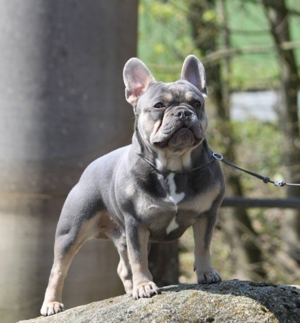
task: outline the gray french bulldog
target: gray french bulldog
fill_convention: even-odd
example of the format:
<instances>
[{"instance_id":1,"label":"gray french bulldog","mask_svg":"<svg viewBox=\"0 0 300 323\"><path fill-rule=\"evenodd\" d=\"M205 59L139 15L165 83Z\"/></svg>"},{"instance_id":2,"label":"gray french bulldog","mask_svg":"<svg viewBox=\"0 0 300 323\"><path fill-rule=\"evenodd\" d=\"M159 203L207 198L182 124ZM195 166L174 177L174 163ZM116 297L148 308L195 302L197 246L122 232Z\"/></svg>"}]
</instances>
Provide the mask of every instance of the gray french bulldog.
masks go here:
<instances>
[{"instance_id":1,"label":"gray french bulldog","mask_svg":"<svg viewBox=\"0 0 300 323\"><path fill-rule=\"evenodd\" d=\"M76 186L70 192L65 202L56 230L54 262L41 311L41 315L50 315L63 311L62 296L63 283L73 257L83 243L90 238L111 239L115 245L120 256L120 260L117 271L123 283L126 293L132 294L135 299L151 297L159 292L148 268L149 242L170 242L180 238L188 227L193 226L195 246L195 267L198 283L214 283L222 280L210 261L210 244L217 215L217 211L223 198L225 188L223 174L218 161L214 158L206 140L207 119L204 108L206 93L206 79L203 64L194 56L190 55L184 61L180 80L173 83L157 82L143 62L136 58L130 59L125 65L123 74L127 101L133 106L135 117L135 130L131 145L116 150L96 160L87 167Z\"/></svg>"}]
</instances>

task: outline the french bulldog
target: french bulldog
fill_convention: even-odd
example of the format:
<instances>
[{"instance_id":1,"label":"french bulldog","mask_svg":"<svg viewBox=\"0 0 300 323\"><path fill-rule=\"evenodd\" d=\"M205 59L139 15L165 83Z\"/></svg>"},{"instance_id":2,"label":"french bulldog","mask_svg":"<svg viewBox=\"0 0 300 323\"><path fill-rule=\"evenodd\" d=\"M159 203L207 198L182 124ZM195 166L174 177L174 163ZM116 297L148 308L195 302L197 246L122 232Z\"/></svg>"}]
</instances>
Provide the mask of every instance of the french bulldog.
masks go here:
<instances>
[{"instance_id":1,"label":"french bulldog","mask_svg":"<svg viewBox=\"0 0 300 323\"><path fill-rule=\"evenodd\" d=\"M222 279L213 267L210 258L210 245L218 209L222 201L225 188L223 174L218 161L213 156L205 136L208 123L204 107L207 94L205 70L201 62L194 56L190 55L184 61L180 79L173 83L157 82L145 64L137 58L132 58L126 63L123 73L126 99L133 107L135 118L135 129L131 145L116 150L94 161L87 167L76 186L71 190L64 204L56 230L54 262L41 311L44 316L51 315L63 311L62 292L65 277L73 257L85 241L92 238L111 239L116 247L120 257L117 271L123 283L126 293L132 294L135 299L151 297L159 292L148 268L148 252L150 242L170 242L180 238L188 227L193 226L195 247L194 252L195 257L194 268L199 283L215 283Z\"/></svg>"}]
</instances>

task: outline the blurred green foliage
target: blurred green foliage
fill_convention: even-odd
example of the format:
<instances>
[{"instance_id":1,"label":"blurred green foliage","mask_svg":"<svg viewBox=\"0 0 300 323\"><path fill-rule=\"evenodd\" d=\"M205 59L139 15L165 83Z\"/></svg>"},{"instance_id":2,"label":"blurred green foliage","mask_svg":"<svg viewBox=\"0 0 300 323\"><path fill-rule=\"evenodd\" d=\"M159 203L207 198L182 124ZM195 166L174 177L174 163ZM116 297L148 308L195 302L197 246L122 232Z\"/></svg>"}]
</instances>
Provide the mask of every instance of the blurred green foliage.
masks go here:
<instances>
[{"instance_id":1,"label":"blurred green foliage","mask_svg":"<svg viewBox=\"0 0 300 323\"><path fill-rule=\"evenodd\" d=\"M140 0L139 13L139 32L138 55L151 69L158 80L167 81L173 81L178 78L182 60L189 54L194 54L201 59L202 55L194 46L189 23L187 17L190 0ZM230 30L230 43L233 48L272 46L273 42L268 29L268 25L263 8L258 2L254 1L226 0L227 23ZM275 52L271 47L268 52L260 53L252 53L233 56L231 64L232 72L229 80L231 89L257 89L274 87L278 85L279 68ZM292 40L300 41L300 16L290 15ZM220 20L216 10L208 8L203 14L207 21L216 21ZM299 8L299 0L288 0L289 8ZM300 62L300 47L295 51ZM220 49L224 46L220 40Z\"/></svg>"},{"instance_id":2,"label":"blurred green foliage","mask_svg":"<svg viewBox=\"0 0 300 323\"><path fill-rule=\"evenodd\" d=\"M200 50L196 49L192 37L191 27L187 18L190 0L140 0L139 13L139 32L138 55L148 66L157 80L168 82L179 79L182 62L187 55L193 54L203 60L203 55ZM270 50L258 53L251 53L232 56L230 64L231 72L228 79L230 91L274 89L278 88L280 67L277 59L264 10L260 3L254 0L226 0L227 24L230 31L230 45L234 48L258 48L269 46ZM236 146L237 159L234 161L241 166L277 180L282 180L285 176L281 161L282 148L284 143L281 129L278 122L264 122L252 119L245 121L230 121L230 127ZM268 280L277 283L291 283L291 278L295 284L300 284L299 277L299 271L290 272L285 266L285 260L273 256L280 254L281 242L281 230L284 219L284 210L274 209L251 209L250 214L252 223L258 235L256 242L261 246L264 256L264 266L268 274ZM224 279L229 279L234 275L235 269L230 261L226 261L230 256L230 249L223 231L217 229L212 243L214 262L217 270L221 272ZM279 198L285 195L284 189L265 184L255 178L241 173L241 178L247 197L261 198L266 197ZM181 282L195 282L195 276L193 272L193 253L192 232L189 230L181 239L180 246ZM210 145L213 150L222 153L222 146L226 145L227 139L223 137L218 128L218 122L222 122L214 117L212 103L208 97L207 108L210 123L208 134ZM290 21L292 41L300 41L300 15L291 15L287 17ZM218 22L222 28L220 18L215 8L208 8L203 13L205 19L209 22ZM287 0L288 7L300 11L299 0ZM295 52L299 67L300 63L300 48L296 48ZM231 215L221 210L223 218ZM225 48L220 38L219 49ZM209 87L209 78L207 82Z\"/></svg>"},{"instance_id":3,"label":"blurred green foliage","mask_svg":"<svg viewBox=\"0 0 300 323\"><path fill-rule=\"evenodd\" d=\"M201 59L201 52L195 48L188 19L189 0L161 0L157 1L145 0L140 0L139 13L139 41L138 45L139 57L147 64L157 80L168 82L179 79L182 62L187 55L194 54ZM283 135L278 123L263 122L253 119L246 122L231 122L231 130L237 146L237 162L243 167L280 179L284 177L283 169L280 165L281 153L280 149L283 144ZM230 30L230 42L232 47L237 48L256 46L271 46L273 42L268 29L268 25L263 8L257 1L226 0L227 24ZM264 53L233 56L231 60L231 74L229 80L231 91L254 89L276 89L279 81L279 66L274 50ZM220 138L221 134L218 130L217 121L211 111L214 107L207 107L210 125L209 130L210 145L222 154L220 143L226 145L226 138ZM300 41L300 16L290 15L293 41ZM243 175L246 192L249 196L257 193L257 179ZM203 14L208 21L217 21L221 19L216 8L208 8ZM283 193L272 187L262 185L265 193L283 197ZM289 8L297 8L298 0L288 0ZM300 62L300 49L295 51ZM220 49L224 45L220 39ZM208 98L208 105L212 104Z\"/></svg>"},{"instance_id":4,"label":"blurred green foliage","mask_svg":"<svg viewBox=\"0 0 300 323\"><path fill-rule=\"evenodd\" d=\"M139 37L138 50L139 56L149 67L157 80L169 82L179 78L181 65L184 58L189 54L194 54L199 56L199 52L194 47L189 25L187 22L187 15L188 9L185 1L181 0L167 1L161 1L141 0L139 8Z\"/></svg>"}]
</instances>

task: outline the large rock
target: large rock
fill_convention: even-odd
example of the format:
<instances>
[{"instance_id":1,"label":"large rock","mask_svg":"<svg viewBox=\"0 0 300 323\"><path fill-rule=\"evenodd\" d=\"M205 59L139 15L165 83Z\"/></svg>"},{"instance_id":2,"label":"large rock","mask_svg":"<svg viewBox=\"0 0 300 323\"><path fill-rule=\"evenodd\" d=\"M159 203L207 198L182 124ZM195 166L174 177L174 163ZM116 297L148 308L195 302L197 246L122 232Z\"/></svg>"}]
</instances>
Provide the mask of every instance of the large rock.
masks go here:
<instances>
[{"instance_id":1,"label":"large rock","mask_svg":"<svg viewBox=\"0 0 300 323\"><path fill-rule=\"evenodd\" d=\"M182 285L165 287L161 289L161 294L150 299L133 300L130 296L126 295L105 300L74 308L50 317L41 317L22 322L40 323L53 322L57 323L76 322L98 322L112 323L121 322L139 323L144 322L233 322L261 323L266 322L295 323L300 322L300 286L291 286L275 285L267 283L257 283L246 281L231 280L211 285Z\"/></svg>"}]
</instances>

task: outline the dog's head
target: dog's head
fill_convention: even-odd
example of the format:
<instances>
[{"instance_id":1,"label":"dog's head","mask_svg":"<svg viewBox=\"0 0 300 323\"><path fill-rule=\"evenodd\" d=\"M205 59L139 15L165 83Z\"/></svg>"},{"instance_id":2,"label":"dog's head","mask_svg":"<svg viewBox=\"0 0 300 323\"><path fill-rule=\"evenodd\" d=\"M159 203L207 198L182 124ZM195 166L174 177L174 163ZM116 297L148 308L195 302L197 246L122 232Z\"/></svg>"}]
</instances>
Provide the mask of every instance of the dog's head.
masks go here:
<instances>
[{"instance_id":1,"label":"dog's head","mask_svg":"<svg viewBox=\"0 0 300 323\"><path fill-rule=\"evenodd\" d=\"M190 55L185 59L182 69L181 78L177 81L173 83L164 83L156 81L147 67L143 62L136 58L131 59L125 64L123 75L126 88L125 92L127 101L132 105L137 119L136 122L137 129L146 144L156 151L169 150L176 152L185 151L199 145L204 139L207 126L207 120L204 108L206 93L206 86L205 71L201 62L194 56Z\"/></svg>"}]
</instances>

